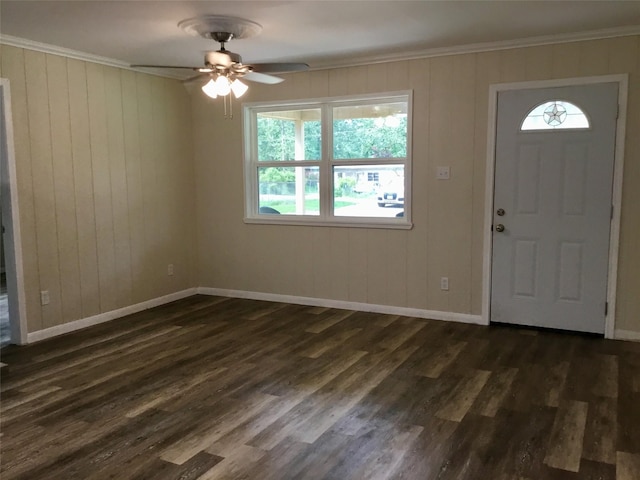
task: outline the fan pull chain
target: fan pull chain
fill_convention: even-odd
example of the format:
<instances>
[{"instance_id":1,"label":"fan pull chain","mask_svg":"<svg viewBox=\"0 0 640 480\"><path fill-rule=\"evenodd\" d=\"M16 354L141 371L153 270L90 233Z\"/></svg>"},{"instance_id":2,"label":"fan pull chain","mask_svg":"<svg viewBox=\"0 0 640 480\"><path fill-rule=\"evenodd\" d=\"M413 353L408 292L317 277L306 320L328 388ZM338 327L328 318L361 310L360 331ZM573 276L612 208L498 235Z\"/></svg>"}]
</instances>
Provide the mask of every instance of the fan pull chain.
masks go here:
<instances>
[{"instance_id":1,"label":"fan pull chain","mask_svg":"<svg viewBox=\"0 0 640 480\"><path fill-rule=\"evenodd\" d=\"M227 119L233 119L233 115L232 100L231 95L228 95L223 97L224 112L224 118Z\"/></svg>"},{"instance_id":2,"label":"fan pull chain","mask_svg":"<svg viewBox=\"0 0 640 480\"><path fill-rule=\"evenodd\" d=\"M223 97L224 113L224 118L225 120L229 120L233 119L233 113L232 100L231 95L228 95Z\"/></svg>"}]
</instances>

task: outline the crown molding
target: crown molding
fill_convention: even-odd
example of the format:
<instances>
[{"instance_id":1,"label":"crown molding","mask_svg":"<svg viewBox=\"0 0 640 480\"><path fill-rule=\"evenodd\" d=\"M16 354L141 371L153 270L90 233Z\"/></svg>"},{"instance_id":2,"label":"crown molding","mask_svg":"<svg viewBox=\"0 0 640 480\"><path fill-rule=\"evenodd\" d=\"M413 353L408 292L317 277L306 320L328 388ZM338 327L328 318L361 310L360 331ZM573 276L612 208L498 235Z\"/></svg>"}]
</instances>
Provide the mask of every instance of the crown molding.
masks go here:
<instances>
[{"instance_id":1,"label":"crown molding","mask_svg":"<svg viewBox=\"0 0 640 480\"><path fill-rule=\"evenodd\" d=\"M160 69L146 69L132 68L128 63L118 60L53 45L13 36L0 34L0 44L61 56L68 58L79 60L132 71L170 78L182 80L182 76L170 73Z\"/></svg>"},{"instance_id":2,"label":"crown molding","mask_svg":"<svg viewBox=\"0 0 640 480\"><path fill-rule=\"evenodd\" d=\"M445 47L420 49L403 52L389 53L366 56L356 56L336 61L314 61L311 70L318 70L375 64L428 58L455 55L485 52L566 43L619 37L626 36L640 35L640 24L631 26L619 27L581 32L531 37L519 39L477 43Z\"/></svg>"},{"instance_id":3,"label":"crown molding","mask_svg":"<svg viewBox=\"0 0 640 480\"><path fill-rule=\"evenodd\" d=\"M339 60L318 60L312 62L311 70L319 70L367 65L453 55L467 54L510 49L611 38L625 36L640 35L640 25L628 26L582 32L550 35L511 40L470 44L446 47L420 49L402 52L350 57ZM23 48L118 68L175 79L184 80L184 76L159 69L137 69L122 61L21 38L7 35L0 34L0 44Z\"/></svg>"}]
</instances>

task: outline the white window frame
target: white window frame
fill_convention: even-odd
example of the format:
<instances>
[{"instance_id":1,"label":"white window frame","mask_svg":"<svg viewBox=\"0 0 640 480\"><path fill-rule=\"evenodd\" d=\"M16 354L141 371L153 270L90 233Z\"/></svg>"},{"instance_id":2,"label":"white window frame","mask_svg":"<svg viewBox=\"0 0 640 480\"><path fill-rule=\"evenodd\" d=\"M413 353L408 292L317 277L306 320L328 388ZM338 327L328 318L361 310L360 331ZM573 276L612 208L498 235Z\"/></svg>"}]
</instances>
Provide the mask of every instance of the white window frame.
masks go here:
<instances>
[{"instance_id":1,"label":"white window frame","mask_svg":"<svg viewBox=\"0 0 640 480\"><path fill-rule=\"evenodd\" d=\"M243 103L243 149L244 165L245 223L318 226L360 227L369 228L411 229L412 139L412 90L404 91L312 99ZM405 158L380 158L337 160L333 159L333 108L342 106L400 102L407 101L407 153ZM333 167L378 164L396 164L404 166L404 188L405 196L403 217L350 217L333 215ZM321 109L321 158L317 160L298 160L282 162L259 162L257 156L257 114L263 112L272 112L280 110L307 109ZM320 215L278 215L258 214L258 178L257 171L259 167L272 166L276 163L280 166L301 167L319 167L320 187Z\"/></svg>"}]
</instances>

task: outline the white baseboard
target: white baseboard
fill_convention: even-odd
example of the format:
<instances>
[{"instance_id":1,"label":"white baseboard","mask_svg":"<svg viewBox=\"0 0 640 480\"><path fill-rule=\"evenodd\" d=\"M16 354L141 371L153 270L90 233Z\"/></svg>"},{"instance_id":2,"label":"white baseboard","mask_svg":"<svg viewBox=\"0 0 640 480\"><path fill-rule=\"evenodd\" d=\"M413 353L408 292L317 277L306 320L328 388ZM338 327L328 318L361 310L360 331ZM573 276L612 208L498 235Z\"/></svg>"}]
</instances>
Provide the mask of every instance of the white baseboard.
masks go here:
<instances>
[{"instance_id":1,"label":"white baseboard","mask_svg":"<svg viewBox=\"0 0 640 480\"><path fill-rule=\"evenodd\" d=\"M187 289L164 296L122 308L30 333L27 337L27 343L31 343L78 330L119 318L197 294L257 300L360 311L413 317L481 325L486 325L481 315L439 311L403 307L307 297L236 290L202 287ZM640 341L640 332L616 329L614 333L614 340Z\"/></svg>"},{"instance_id":2,"label":"white baseboard","mask_svg":"<svg viewBox=\"0 0 640 480\"><path fill-rule=\"evenodd\" d=\"M314 306L378 313L406 316L420 318L484 325L481 315L465 314L461 313L437 311L385 305L381 305L364 303L296 296L245 291L241 290L232 290L203 287L199 287L196 292L200 294L278 302Z\"/></svg>"},{"instance_id":3,"label":"white baseboard","mask_svg":"<svg viewBox=\"0 0 640 480\"><path fill-rule=\"evenodd\" d=\"M617 340L640 341L640 332L636 331L615 329L614 332L614 336L613 338Z\"/></svg>"},{"instance_id":4,"label":"white baseboard","mask_svg":"<svg viewBox=\"0 0 640 480\"><path fill-rule=\"evenodd\" d=\"M188 297L197 294L197 288L190 288L133 305L88 317L30 333L27 336L27 343L32 343L56 336L71 332L119 318L158 306Z\"/></svg>"}]
</instances>

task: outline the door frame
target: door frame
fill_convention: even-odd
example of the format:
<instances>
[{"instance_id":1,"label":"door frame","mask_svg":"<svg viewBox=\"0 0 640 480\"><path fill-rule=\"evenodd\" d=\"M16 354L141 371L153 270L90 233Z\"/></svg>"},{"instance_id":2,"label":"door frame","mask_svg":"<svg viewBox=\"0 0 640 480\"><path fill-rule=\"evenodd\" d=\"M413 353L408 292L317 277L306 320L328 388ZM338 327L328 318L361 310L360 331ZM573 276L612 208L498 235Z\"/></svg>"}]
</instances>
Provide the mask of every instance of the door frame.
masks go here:
<instances>
[{"instance_id":1,"label":"door frame","mask_svg":"<svg viewBox=\"0 0 640 480\"><path fill-rule=\"evenodd\" d=\"M494 84L490 85L489 98L487 150L485 189L484 233L483 238L483 283L481 324L490 325L490 310L492 271L492 230L494 203L494 180L496 156L497 116L498 93L510 90L536 89L572 86L579 86L603 83L618 83L618 116L616 126L616 133L614 157L612 198L613 212L611 223L608 262L608 276L606 297L608 304L608 311L605 317L605 327L604 338L614 339L615 335L615 323L617 280L623 176L625 136L628 90L628 74L607 75L561 79Z\"/></svg>"},{"instance_id":2,"label":"door frame","mask_svg":"<svg viewBox=\"0 0 640 480\"><path fill-rule=\"evenodd\" d=\"M3 198L8 198L9 202L2 202L2 217L7 221L5 225L7 226L4 241L7 284L9 315L10 322L11 342L21 345L27 344L26 305L25 285L19 211L16 164L14 141L13 122L11 106L11 96L9 80L4 78L0 78L0 113L3 117L5 127L6 147L7 156L5 166L2 170L1 184L8 187L9 193L3 192Z\"/></svg>"}]
</instances>

